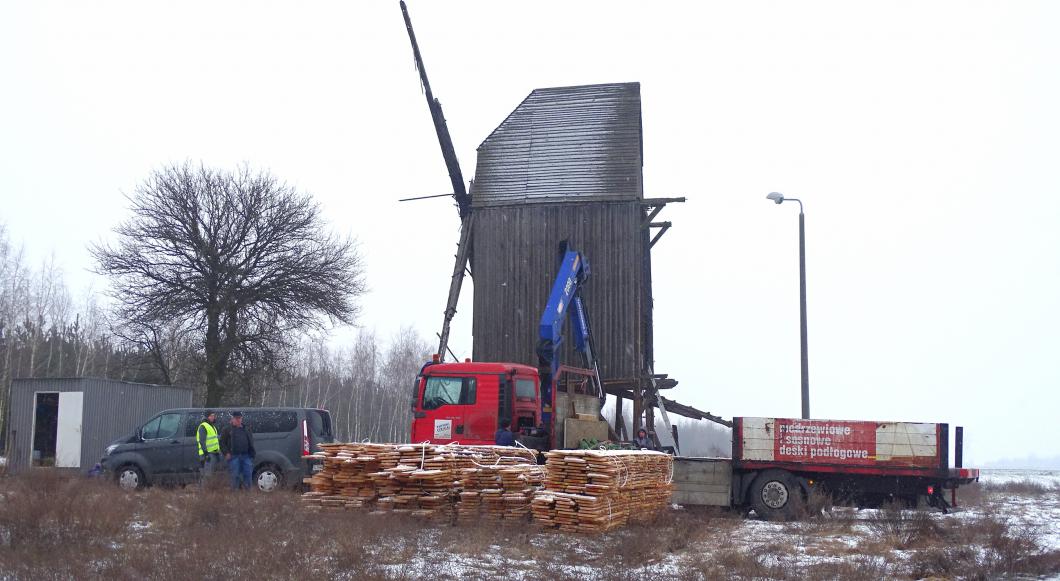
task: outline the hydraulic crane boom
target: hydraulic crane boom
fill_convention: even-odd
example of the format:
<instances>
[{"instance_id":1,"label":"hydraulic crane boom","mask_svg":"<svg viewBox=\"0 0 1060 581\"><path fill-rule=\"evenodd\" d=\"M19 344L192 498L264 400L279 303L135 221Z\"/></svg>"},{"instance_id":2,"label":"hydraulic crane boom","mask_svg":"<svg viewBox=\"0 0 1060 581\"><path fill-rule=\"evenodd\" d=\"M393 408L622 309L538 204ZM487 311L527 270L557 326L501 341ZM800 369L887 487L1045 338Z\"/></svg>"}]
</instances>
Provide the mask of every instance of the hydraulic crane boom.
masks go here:
<instances>
[{"instance_id":1,"label":"hydraulic crane boom","mask_svg":"<svg viewBox=\"0 0 1060 581\"><path fill-rule=\"evenodd\" d=\"M566 249L565 244L562 249L563 258L548 301L542 315L539 327L539 342L537 348L540 369L542 400L542 421L547 425L551 425L554 410L552 406L557 382L560 372L559 350L563 340L563 325L570 311L576 350L583 354L586 368L598 396L603 400L606 396L603 387L595 354L589 318L580 291L590 273L589 262L578 251Z\"/></svg>"}]
</instances>

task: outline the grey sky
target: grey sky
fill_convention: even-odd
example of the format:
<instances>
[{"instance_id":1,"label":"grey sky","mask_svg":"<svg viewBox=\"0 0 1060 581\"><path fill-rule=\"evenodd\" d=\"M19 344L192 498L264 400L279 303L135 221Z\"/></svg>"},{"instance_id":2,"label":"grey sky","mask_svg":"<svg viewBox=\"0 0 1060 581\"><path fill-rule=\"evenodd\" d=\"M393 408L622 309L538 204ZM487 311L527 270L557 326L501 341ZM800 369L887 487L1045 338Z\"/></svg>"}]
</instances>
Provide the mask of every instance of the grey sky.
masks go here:
<instances>
[{"instance_id":1,"label":"grey sky","mask_svg":"<svg viewBox=\"0 0 1060 581\"><path fill-rule=\"evenodd\" d=\"M533 88L605 82L642 82L646 196L688 196L662 216L675 223L654 252L657 369L681 380L675 398L722 415L798 415L799 409L797 206L768 203L763 197L773 189L804 200L807 209L811 402L816 417L946 421L967 426L970 460L1060 453L1054 416L1060 405L1060 175L1060 76L1060 4L1046 2L582 3L413 2L409 5L436 95L442 100L465 175L474 176L475 147ZM448 192L448 181L414 68L397 1L311 3L1 2L0 10L0 218L37 261L53 251L75 293L103 284L88 273L87 242L102 238L125 213L124 193L162 163L192 159L223 167L245 162L263 167L316 196L335 229L359 237L373 292L366 298L363 324L387 335L408 324L432 338L440 322L458 228L456 212L445 199L398 205L397 198ZM469 299L458 314L452 345L459 355L470 355Z\"/></svg>"}]
</instances>

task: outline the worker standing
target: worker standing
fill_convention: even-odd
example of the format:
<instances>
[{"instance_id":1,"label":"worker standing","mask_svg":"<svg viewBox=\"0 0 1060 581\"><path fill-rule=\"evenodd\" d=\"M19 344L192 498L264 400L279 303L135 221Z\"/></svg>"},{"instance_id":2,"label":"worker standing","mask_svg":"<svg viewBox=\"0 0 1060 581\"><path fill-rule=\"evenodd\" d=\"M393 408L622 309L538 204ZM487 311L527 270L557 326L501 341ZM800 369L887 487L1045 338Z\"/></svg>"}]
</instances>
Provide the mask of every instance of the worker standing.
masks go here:
<instances>
[{"instance_id":1,"label":"worker standing","mask_svg":"<svg viewBox=\"0 0 1060 581\"><path fill-rule=\"evenodd\" d=\"M225 456L231 477L231 486L234 491L243 488L250 490L253 478L253 462L255 451L252 431L243 425L242 412L234 411L231 418L230 425L225 428L220 437L220 447Z\"/></svg>"},{"instance_id":2,"label":"worker standing","mask_svg":"<svg viewBox=\"0 0 1060 581\"><path fill-rule=\"evenodd\" d=\"M650 450L654 449L654 443L648 435L646 429L640 428L637 433L634 443L639 448Z\"/></svg>"},{"instance_id":3,"label":"worker standing","mask_svg":"<svg viewBox=\"0 0 1060 581\"><path fill-rule=\"evenodd\" d=\"M196 439L201 470L200 485L204 484L206 480L210 479L216 471L221 459L218 432L214 425L216 420L216 413L207 409L203 420L199 425L196 431Z\"/></svg>"},{"instance_id":4,"label":"worker standing","mask_svg":"<svg viewBox=\"0 0 1060 581\"><path fill-rule=\"evenodd\" d=\"M510 428L511 423L510 420L505 419L501 421L501 426L497 431L495 435L495 441L496 445L505 446L515 446L515 437Z\"/></svg>"}]
</instances>

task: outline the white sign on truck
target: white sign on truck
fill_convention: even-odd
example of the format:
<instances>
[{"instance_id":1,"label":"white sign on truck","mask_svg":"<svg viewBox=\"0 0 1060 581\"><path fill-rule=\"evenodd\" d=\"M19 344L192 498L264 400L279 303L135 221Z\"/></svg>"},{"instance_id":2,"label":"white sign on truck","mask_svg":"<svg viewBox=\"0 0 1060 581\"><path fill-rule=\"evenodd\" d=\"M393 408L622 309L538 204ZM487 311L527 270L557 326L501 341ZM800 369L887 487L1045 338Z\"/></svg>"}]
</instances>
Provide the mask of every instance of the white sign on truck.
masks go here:
<instances>
[{"instance_id":1,"label":"white sign on truck","mask_svg":"<svg viewBox=\"0 0 1060 581\"><path fill-rule=\"evenodd\" d=\"M436 419L434 422L433 439L452 439L452 420L444 419Z\"/></svg>"}]
</instances>

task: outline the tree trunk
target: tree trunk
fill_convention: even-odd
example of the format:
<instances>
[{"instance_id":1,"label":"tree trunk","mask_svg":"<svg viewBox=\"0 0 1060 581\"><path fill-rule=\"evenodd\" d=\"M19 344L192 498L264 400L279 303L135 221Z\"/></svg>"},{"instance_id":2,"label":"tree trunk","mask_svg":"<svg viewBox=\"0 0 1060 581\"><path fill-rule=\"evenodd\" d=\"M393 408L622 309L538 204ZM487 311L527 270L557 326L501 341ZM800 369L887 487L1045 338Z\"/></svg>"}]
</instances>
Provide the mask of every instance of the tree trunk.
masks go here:
<instances>
[{"instance_id":1,"label":"tree trunk","mask_svg":"<svg viewBox=\"0 0 1060 581\"><path fill-rule=\"evenodd\" d=\"M224 393L224 389L221 383L224 373L224 364L221 355L221 348L219 314L215 308L210 308L207 313L207 328L204 340L205 356L205 370L206 388L205 407L217 407L221 405Z\"/></svg>"}]
</instances>

